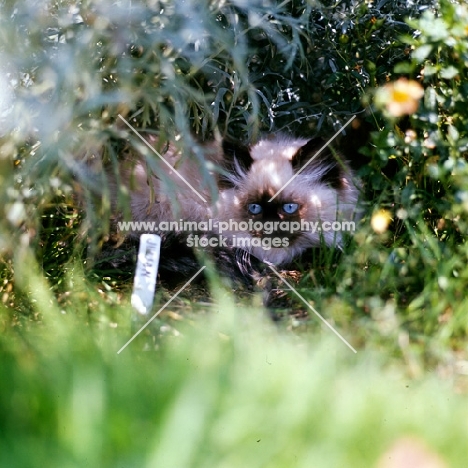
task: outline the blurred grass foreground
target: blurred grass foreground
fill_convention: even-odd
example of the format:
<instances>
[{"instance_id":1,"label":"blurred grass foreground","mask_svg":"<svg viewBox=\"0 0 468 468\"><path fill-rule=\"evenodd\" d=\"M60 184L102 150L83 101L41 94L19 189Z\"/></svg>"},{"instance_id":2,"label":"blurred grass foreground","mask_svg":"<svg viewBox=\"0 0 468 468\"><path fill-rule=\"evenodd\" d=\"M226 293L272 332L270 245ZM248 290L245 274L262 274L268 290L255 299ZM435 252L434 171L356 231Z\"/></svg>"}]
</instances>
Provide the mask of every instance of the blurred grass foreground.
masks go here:
<instances>
[{"instance_id":1,"label":"blurred grass foreground","mask_svg":"<svg viewBox=\"0 0 468 468\"><path fill-rule=\"evenodd\" d=\"M468 227L468 9L463 1L307 1L233 0L221 1L170 0L154 1L0 1L0 467L331 467L422 468L463 467L468 466L468 315L467 311L468 251L465 240ZM321 251L291 279L295 287L358 351L354 353L288 292L284 292L289 308L280 324L273 323L262 308L260 294L235 295L209 270L206 288L195 285L188 295L179 297L143 333L117 354L142 324L135 320L129 299L133 270L124 266L104 267L94 256L109 233L110 209L106 174L90 177L89 166L117 163L124 147L134 147L153 165L152 155L118 120L119 113L139 129L198 152L199 142L219 134L248 142L263 132L331 135L355 114L368 136L354 144L366 162L360 170L364 215L357 232L341 252ZM163 305L176 291L158 288L156 303ZM121 209L126 212L128 201L122 192Z\"/></svg>"},{"instance_id":2,"label":"blurred grass foreground","mask_svg":"<svg viewBox=\"0 0 468 468\"><path fill-rule=\"evenodd\" d=\"M44 321L43 328L21 333L3 333L1 344L1 438L0 465L7 467L25 466L222 467L252 466L265 467L372 467L463 467L466 461L467 397L454 394L451 384L429 377L417 382L408 378L396 369L385 369L379 357L367 350L356 355L327 333L309 343L282 335L253 310L236 311L230 301L219 302L220 313L213 315L196 328L182 327L182 336L167 343L160 353L142 352L136 340L117 356L116 351L130 336L130 328L87 327L71 313Z\"/></svg>"}]
</instances>

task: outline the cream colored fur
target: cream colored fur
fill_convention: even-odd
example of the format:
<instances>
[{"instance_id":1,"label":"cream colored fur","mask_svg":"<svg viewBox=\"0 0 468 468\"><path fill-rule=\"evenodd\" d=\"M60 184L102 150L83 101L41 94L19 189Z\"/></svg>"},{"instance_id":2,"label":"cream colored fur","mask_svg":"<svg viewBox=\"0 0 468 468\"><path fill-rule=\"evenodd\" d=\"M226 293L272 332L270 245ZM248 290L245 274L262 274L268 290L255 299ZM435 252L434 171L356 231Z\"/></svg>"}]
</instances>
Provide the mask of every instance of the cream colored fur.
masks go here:
<instances>
[{"instance_id":1,"label":"cream colored fur","mask_svg":"<svg viewBox=\"0 0 468 468\"><path fill-rule=\"evenodd\" d=\"M253 162L249 170L244 173L239 164L237 173L230 176L235 188L220 190L216 201L212 199L208 190L203 188L203 172L192 157L183 157L172 144L163 156L207 200L206 204L171 170L161 165L158 177L150 174L142 157L129 156L120 166L121 181L130 192L131 212L133 221L205 221L211 218L216 222L233 220L238 222L248 220L247 204L266 193L270 198L294 176L291 158L308 140L280 136L262 140L250 149ZM325 169L312 163L295 178L277 197L285 203L296 203L300 204L299 217L307 221L321 221L354 220L358 191L353 183L351 170L346 166L346 174L342 180L342 189L336 189L325 184L320 181ZM308 248L320 245L320 233L302 232L286 247L267 250L255 246L248 251L261 260L275 264L285 264ZM218 163L223 159L221 146L215 142L204 147L207 162ZM341 233L321 232L326 244L341 243ZM256 234L232 231L222 233L231 240L233 236L250 238ZM164 177L174 184L174 191L169 194L160 180ZM114 179L112 192L116 195L118 182Z\"/></svg>"},{"instance_id":2,"label":"cream colored fur","mask_svg":"<svg viewBox=\"0 0 468 468\"><path fill-rule=\"evenodd\" d=\"M245 202L255 194L266 193L271 197L287 183L294 175L291 160L293 156L308 140L285 137L277 137L273 139L264 140L253 146L250 153L254 161L250 169L235 188L221 192L216 206L217 212L216 218L221 221L231 219L238 221L245 220ZM351 170L347 166L347 174L343 181L343 189L337 190L320 182L322 172L310 163L278 196L286 203L297 203L301 206L300 218L310 222L319 222L343 220L351 220L355 218L358 191L353 182ZM287 247L273 248L266 250L260 247L253 247L249 252L261 260L277 264L287 263L308 248L320 245L320 233L304 232ZM341 243L341 233L330 231L321 234L328 245ZM224 236L251 237L250 233L224 232ZM279 231L277 237L282 237L283 233Z\"/></svg>"}]
</instances>

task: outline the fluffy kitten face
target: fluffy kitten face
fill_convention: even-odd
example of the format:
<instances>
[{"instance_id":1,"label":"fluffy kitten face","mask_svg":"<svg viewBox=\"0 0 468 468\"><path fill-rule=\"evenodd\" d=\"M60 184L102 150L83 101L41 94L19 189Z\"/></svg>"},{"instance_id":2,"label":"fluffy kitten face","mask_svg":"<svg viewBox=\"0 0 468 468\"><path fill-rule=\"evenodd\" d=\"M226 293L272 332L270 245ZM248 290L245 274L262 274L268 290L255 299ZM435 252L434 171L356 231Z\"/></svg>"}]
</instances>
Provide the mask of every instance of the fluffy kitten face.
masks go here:
<instances>
[{"instance_id":1,"label":"fluffy kitten face","mask_svg":"<svg viewBox=\"0 0 468 468\"><path fill-rule=\"evenodd\" d=\"M277 264L287 263L308 248L320 245L322 235L327 244L339 243L341 239L341 232L320 230L324 222L332 223L335 221L352 220L356 205L358 192L351 179L351 171L345 162L341 161L327 148L318 155L315 154L324 144L321 140L308 140L277 137L269 140L262 140L250 149L224 144L226 176L220 180L220 186L224 188L220 193L217 205L217 217L219 221L232 221L239 223L251 220L251 230L245 231L232 229L221 234L233 241L243 237L246 241L242 247L261 260ZM297 228L306 226L305 222L315 224L316 231ZM261 222L266 229L258 229ZM276 244L270 242L276 238ZM296 229L291 229L293 222Z\"/></svg>"},{"instance_id":2,"label":"fluffy kitten face","mask_svg":"<svg viewBox=\"0 0 468 468\"><path fill-rule=\"evenodd\" d=\"M132 220L164 222L180 220L202 222L212 218L216 232L208 234L220 234L232 245L252 254L260 260L278 264L286 264L310 247L320 246L322 239L329 245L340 244L342 233L331 230L319 230L323 223L354 219L358 191L352 182L352 175L347 163L343 161L328 148L316 154L325 145L321 139L309 140L278 136L260 141L251 147L244 147L224 141L221 148L218 143L203 145L205 160L222 167L223 171L218 180L219 194L217 202L212 201L211 192L204 188L202 173L194 158L181 158L181 153L172 145L168 145L162 156L169 164L169 168L162 166L149 170L143 158L131 154L121 163L119 180L109 173L113 195L113 203L117 205L118 186L122 182L129 190ZM201 193L206 202L202 200L180 179L180 175ZM171 181L173 190L168 193L162 181L163 176ZM314 223L316 229L304 229L304 222ZM232 222L228 229L219 230L219 224ZM170 169L176 166L179 177ZM250 222L248 229L244 227L246 222ZM129 234L139 236L140 231ZM177 232L182 236L189 234ZM247 241L239 243L239 239Z\"/></svg>"}]
</instances>

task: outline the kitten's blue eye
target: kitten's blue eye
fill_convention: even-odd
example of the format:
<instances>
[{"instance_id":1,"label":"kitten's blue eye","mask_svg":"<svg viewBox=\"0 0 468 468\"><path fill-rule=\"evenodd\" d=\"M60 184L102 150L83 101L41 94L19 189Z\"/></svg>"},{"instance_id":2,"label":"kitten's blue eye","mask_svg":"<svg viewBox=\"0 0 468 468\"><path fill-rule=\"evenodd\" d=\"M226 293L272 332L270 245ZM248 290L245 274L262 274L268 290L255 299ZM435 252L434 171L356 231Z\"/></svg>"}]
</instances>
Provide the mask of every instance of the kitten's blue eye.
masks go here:
<instances>
[{"instance_id":1,"label":"kitten's blue eye","mask_svg":"<svg viewBox=\"0 0 468 468\"><path fill-rule=\"evenodd\" d=\"M286 203L288 204L284 204L282 208L285 213L289 214L293 214L298 210L299 206L298 204L294 203Z\"/></svg>"},{"instance_id":2,"label":"kitten's blue eye","mask_svg":"<svg viewBox=\"0 0 468 468\"><path fill-rule=\"evenodd\" d=\"M261 205L253 203L252 203L248 205L248 210L251 214L256 215L262 212L262 208Z\"/></svg>"}]
</instances>

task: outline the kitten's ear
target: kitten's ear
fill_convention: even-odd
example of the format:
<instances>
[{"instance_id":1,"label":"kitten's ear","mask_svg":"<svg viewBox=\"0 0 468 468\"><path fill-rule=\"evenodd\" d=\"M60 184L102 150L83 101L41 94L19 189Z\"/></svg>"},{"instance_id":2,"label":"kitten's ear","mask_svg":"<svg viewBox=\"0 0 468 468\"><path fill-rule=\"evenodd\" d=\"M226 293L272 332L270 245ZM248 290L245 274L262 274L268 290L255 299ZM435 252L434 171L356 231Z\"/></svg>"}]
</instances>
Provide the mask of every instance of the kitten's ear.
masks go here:
<instances>
[{"instance_id":1,"label":"kitten's ear","mask_svg":"<svg viewBox=\"0 0 468 468\"><path fill-rule=\"evenodd\" d=\"M234 160L236 160L241 168L247 171L249 170L253 160L251 156L249 148L247 146L231 141L233 140L224 139L222 143L222 147L224 155L224 160L227 164L227 166L235 166Z\"/></svg>"},{"instance_id":2,"label":"kitten's ear","mask_svg":"<svg viewBox=\"0 0 468 468\"><path fill-rule=\"evenodd\" d=\"M228 189L237 186L241 180L249 170L253 161L248 147L240 144L231 140L224 139L222 142L223 158L221 164L223 171L220 175L218 183L220 189Z\"/></svg>"},{"instance_id":3,"label":"kitten's ear","mask_svg":"<svg viewBox=\"0 0 468 468\"><path fill-rule=\"evenodd\" d=\"M313 163L317 158L320 158L320 161L323 161L322 157L326 151L330 156L330 151L326 148L317 156L315 157L316 153L326 144L325 140L318 138L313 138L300 148L293 156L291 162L293 166L294 170L298 170L307 164L309 165ZM309 164L307 163L313 158L315 159Z\"/></svg>"},{"instance_id":4,"label":"kitten's ear","mask_svg":"<svg viewBox=\"0 0 468 468\"><path fill-rule=\"evenodd\" d=\"M298 150L292 159L292 164L295 171L299 170L306 165L305 173L310 172L320 174L319 178L320 182L336 189L344 188L346 181L347 169L347 164L336 151L332 150L331 146L324 147L326 141L320 138L313 138ZM321 150L319 154L316 153Z\"/></svg>"}]
</instances>

